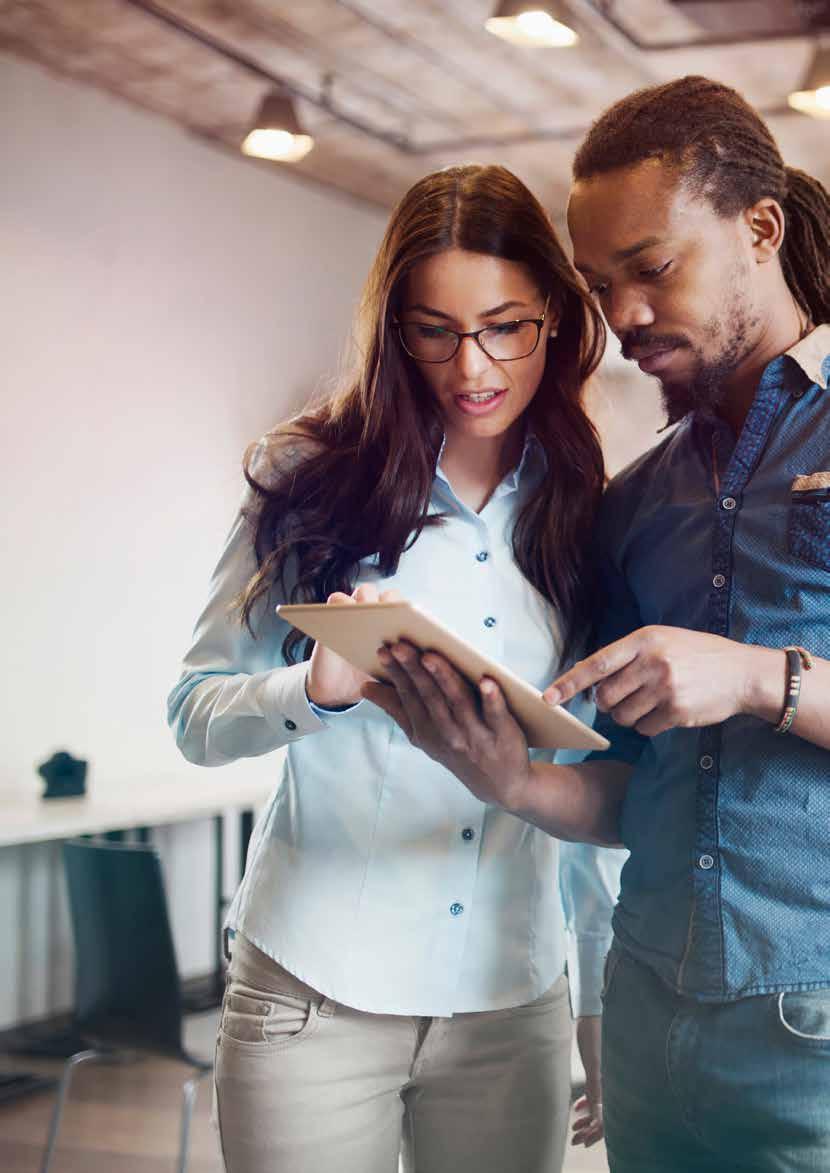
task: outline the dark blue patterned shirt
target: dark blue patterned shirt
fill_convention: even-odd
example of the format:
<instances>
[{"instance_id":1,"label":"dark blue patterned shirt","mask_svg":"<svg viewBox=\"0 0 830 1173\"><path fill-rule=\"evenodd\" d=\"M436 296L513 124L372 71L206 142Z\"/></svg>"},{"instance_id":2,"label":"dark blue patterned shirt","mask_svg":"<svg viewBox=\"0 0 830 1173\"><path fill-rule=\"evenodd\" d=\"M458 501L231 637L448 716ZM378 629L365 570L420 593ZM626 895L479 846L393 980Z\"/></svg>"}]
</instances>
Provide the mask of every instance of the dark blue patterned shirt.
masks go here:
<instances>
[{"instance_id":1,"label":"dark blue patterned shirt","mask_svg":"<svg viewBox=\"0 0 830 1173\"><path fill-rule=\"evenodd\" d=\"M673 729L649 740L601 715L596 727L612 741L611 756L636 764L622 812L622 839L632 854L624 869L614 928L621 946L651 967L675 990L702 1001L723 1001L754 994L830 986L830 752L794 735L779 736L761 719L742 715L704 729ZM830 658L830 326L824 325L767 367L739 438L719 419L694 414L610 484L599 529L608 599L599 638L604 645L646 624L668 625L717 634L744 643L776 648L799 643L820 657ZM785 676L782 656L782 708Z\"/></svg>"}]
</instances>

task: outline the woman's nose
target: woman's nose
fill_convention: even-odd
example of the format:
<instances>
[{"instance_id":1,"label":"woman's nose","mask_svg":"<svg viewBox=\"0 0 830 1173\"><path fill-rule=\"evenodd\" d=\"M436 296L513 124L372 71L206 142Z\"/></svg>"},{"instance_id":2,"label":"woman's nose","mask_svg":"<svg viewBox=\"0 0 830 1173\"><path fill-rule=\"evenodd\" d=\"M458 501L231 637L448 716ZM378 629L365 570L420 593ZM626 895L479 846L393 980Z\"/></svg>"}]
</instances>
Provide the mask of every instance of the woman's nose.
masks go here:
<instances>
[{"instance_id":1,"label":"woman's nose","mask_svg":"<svg viewBox=\"0 0 830 1173\"><path fill-rule=\"evenodd\" d=\"M492 363L492 359L483 351L475 338L467 337L462 339L457 353L455 357L456 366L459 373L463 378L470 380L477 378L487 370Z\"/></svg>"}]
</instances>

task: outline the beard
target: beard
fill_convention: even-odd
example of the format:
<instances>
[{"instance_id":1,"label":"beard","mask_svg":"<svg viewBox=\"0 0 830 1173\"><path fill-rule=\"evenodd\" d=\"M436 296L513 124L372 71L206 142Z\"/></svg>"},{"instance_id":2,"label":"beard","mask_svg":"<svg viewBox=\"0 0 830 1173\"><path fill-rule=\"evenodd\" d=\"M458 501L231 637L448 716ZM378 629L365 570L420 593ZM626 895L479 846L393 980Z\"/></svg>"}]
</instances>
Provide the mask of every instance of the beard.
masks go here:
<instances>
[{"instance_id":1,"label":"beard","mask_svg":"<svg viewBox=\"0 0 830 1173\"><path fill-rule=\"evenodd\" d=\"M727 395L727 382L753 348L753 339L759 322L746 291L746 275L736 266L727 285L730 292L722 312L710 318L703 329L705 340L704 346L696 346L683 336L655 335L647 331L632 331L623 341L623 355L629 347L648 344L675 346L687 350L693 358L693 369L680 380L672 381L670 376L660 378L662 400L667 419L666 427L673 425L691 412L715 413Z\"/></svg>"},{"instance_id":2,"label":"beard","mask_svg":"<svg viewBox=\"0 0 830 1173\"><path fill-rule=\"evenodd\" d=\"M752 349L751 335L756 322L743 299L738 305L737 298L730 315L724 319L710 319L705 332L711 346L707 346L708 355L698 348L690 347L695 363L692 373L681 382L661 381L661 396L669 427L691 412L715 413L726 397L728 381Z\"/></svg>"}]
</instances>

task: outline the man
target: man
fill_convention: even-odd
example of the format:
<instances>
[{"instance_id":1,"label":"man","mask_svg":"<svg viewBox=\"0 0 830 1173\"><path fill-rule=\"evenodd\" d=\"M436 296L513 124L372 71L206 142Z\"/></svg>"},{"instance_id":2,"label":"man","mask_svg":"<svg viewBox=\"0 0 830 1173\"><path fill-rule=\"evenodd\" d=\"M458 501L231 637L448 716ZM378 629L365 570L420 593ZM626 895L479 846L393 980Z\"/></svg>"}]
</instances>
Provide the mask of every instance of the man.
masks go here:
<instances>
[{"instance_id":1,"label":"man","mask_svg":"<svg viewBox=\"0 0 830 1173\"><path fill-rule=\"evenodd\" d=\"M610 485L598 529L605 597L597 650L551 686L545 699L563 703L592 686L611 751L574 766L529 764L526 745L494 682L482 682L477 698L445 661L400 644L385 653L396 689L367 685L367 695L398 719L414 741L456 773L472 791L560 837L629 846L606 973L603 1061L606 1136L613 1173L773 1173L830 1170L830 398L830 198L821 183L784 165L768 129L734 90L694 77L632 94L598 119L576 156L568 216L576 261L628 356L659 379L669 420L679 426Z\"/></svg>"}]
</instances>

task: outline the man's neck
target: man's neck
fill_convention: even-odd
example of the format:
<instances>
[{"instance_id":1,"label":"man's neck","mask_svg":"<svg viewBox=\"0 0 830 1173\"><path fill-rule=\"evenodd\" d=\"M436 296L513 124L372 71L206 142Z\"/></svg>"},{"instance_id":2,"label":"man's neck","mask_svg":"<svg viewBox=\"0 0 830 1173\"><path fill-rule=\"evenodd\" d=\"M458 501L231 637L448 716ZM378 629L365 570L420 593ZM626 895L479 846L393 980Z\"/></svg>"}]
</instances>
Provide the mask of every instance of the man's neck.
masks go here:
<instances>
[{"instance_id":1,"label":"man's neck","mask_svg":"<svg viewBox=\"0 0 830 1173\"><path fill-rule=\"evenodd\" d=\"M725 395L717 413L730 425L736 436L740 434L755 397L760 380L768 364L795 345L809 329L809 320L787 290L787 300L777 308L777 312L771 313L755 345L724 385Z\"/></svg>"}]
</instances>

